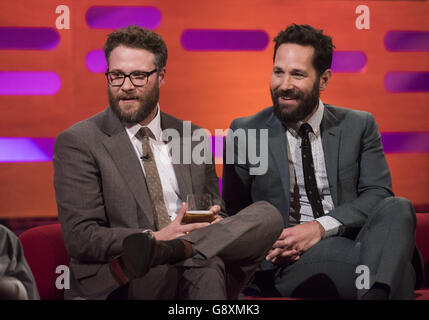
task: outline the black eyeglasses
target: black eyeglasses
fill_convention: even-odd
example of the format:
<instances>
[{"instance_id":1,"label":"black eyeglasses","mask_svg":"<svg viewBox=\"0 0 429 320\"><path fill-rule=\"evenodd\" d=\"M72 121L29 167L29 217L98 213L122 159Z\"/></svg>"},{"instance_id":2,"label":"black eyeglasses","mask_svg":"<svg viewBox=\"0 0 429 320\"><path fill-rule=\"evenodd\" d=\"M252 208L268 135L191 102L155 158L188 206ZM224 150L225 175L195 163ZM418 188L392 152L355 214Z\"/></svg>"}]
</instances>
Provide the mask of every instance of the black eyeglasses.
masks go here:
<instances>
[{"instance_id":1,"label":"black eyeglasses","mask_svg":"<svg viewBox=\"0 0 429 320\"><path fill-rule=\"evenodd\" d=\"M158 71L155 69L149 72L137 71L135 71L128 74L125 74L119 71L107 72L105 74L110 85L116 87L121 87L125 81L126 78L129 77L132 84L136 87L141 87L147 84L149 76Z\"/></svg>"}]
</instances>

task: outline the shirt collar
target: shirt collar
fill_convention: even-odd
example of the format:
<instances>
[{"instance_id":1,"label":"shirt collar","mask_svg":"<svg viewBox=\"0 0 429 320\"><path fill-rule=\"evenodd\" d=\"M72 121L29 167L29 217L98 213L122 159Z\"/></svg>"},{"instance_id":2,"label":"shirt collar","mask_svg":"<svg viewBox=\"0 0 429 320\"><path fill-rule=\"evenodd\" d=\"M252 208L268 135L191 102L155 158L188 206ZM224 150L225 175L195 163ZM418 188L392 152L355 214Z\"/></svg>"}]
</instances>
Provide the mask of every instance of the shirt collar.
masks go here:
<instances>
[{"instance_id":1,"label":"shirt collar","mask_svg":"<svg viewBox=\"0 0 429 320\"><path fill-rule=\"evenodd\" d=\"M317 136L320 134L320 127L324 112L324 105L320 98L319 97L319 101L316 112L313 114L307 122L312 128L314 134ZM298 136L298 133L300 126L305 122L299 121L297 123L293 123L289 125L288 126L288 131L294 135L294 136Z\"/></svg>"},{"instance_id":2,"label":"shirt collar","mask_svg":"<svg viewBox=\"0 0 429 320\"><path fill-rule=\"evenodd\" d=\"M156 108L157 108L157 113L155 117L146 127L147 127L151 130L154 135L156 141L161 141L162 132L161 125L160 110L159 103ZM130 138L134 137L137 133L143 126L142 126L138 123L130 127L126 127L126 130Z\"/></svg>"}]
</instances>

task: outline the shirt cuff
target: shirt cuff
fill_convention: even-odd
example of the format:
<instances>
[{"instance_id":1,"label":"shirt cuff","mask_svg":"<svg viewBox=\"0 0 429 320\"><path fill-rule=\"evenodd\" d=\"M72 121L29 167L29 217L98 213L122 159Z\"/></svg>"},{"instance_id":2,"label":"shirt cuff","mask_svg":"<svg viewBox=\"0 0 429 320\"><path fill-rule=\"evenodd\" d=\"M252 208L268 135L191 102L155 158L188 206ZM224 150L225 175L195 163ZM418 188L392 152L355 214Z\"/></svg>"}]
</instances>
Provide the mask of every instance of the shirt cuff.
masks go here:
<instances>
[{"instance_id":1,"label":"shirt cuff","mask_svg":"<svg viewBox=\"0 0 429 320\"><path fill-rule=\"evenodd\" d=\"M326 215L315 219L315 220L319 222L325 230L325 233L324 238L327 238L333 236L338 235L340 225L342 227L342 223L338 221L338 220L331 216Z\"/></svg>"}]
</instances>

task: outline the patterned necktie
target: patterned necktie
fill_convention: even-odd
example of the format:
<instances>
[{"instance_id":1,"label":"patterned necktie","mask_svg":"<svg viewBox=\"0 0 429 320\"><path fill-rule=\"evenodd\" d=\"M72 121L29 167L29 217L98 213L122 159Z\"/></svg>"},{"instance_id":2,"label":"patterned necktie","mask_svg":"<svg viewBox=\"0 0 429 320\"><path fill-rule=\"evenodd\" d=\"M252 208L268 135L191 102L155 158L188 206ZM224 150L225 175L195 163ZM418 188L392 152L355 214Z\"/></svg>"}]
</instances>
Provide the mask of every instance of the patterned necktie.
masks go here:
<instances>
[{"instance_id":1,"label":"patterned necktie","mask_svg":"<svg viewBox=\"0 0 429 320\"><path fill-rule=\"evenodd\" d=\"M302 164L303 168L306 193L312 208L315 219L324 215L323 207L321 203L321 200L317 186L317 182L315 176L314 166L309 136L309 132L312 132L312 128L307 122L301 125L299 132L302 139L301 147L302 159Z\"/></svg>"},{"instance_id":2,"label":"patterned necktie","mask_svg":"<svg viewBox=\"0 0 429 320\"><path fill-rule=\"evenodd\" d=\"M155 138L150 129L146 127L142 127L136 135L136 136L142 143L143 156L140 158L144 161L144 166L146 181L150 197L152 201L152 206L154 214L155 225L158 231L168 225L171 221L169 217L167 209L165 205L162 186L155 160L149 141L149 137Z\"/></svg>"}]
</instances>

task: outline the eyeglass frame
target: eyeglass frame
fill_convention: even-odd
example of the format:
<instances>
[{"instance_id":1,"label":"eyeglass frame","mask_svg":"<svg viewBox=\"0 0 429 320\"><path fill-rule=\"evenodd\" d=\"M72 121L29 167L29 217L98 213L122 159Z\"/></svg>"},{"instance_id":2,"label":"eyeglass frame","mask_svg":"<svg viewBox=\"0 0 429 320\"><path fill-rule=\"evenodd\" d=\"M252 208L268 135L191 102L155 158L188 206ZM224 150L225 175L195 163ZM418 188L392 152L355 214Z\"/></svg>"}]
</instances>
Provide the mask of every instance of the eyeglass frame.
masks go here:
<instances>
[{"instance_id":1,"label":"eyeglass frame","mask_svg":"<svg viewBox=\"0 0 429 320\"><path fill-rule=\"evenodd\" d=\"M130 73L127 74L122 72L117 72L120 73L124 76L123 81L120 85L114 85L110 82L109 77L109 73L113 73L108 70L105 73L105 75L107 79L109 85L115 87L122 87L125 82L125 80L127 77L131 80L130 81L134 87L141 87L145 86L148 82L149 77L154 73L158 71L157 67L153 70L148 72L142 71L134 71ZM135 85L131 78L131 75L134 73L140 73L145 75L146 77L146 83L142 85Z\"/></svg>"}]
</instances>

